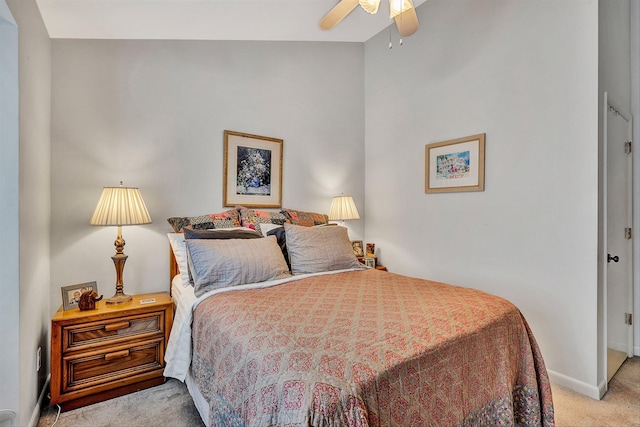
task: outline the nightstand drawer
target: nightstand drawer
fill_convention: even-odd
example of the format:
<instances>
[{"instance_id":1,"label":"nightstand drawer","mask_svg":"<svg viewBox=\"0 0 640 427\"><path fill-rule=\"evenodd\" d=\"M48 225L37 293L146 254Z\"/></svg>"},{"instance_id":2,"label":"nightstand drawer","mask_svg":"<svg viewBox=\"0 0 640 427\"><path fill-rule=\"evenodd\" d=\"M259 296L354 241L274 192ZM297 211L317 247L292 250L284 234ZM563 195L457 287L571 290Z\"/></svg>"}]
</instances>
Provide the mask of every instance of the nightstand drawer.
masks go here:
<instances>
[{"instance_id":1,"label":"nightstand drawer","mask_svg":"<svg viewBox=\"0 0 640 427\"><path fill-rule=\"evenodd\" d=\"M164 321L164 311L159 311L155 313L132 316L127 316L107 321L100 321L76 325L63 326L62 331L62 348L63 354L70 350L77 351L87 348L93 348L98 345L109 344L126 341L130 341L134 337L137 339L154 335L159 333L163 333Z\"/></svg>"},{"instance_id":2,"label":"nightstand drawer","mask_svg":"<svg viewBox=\"0 0 640 427\"><path fill-rule=\"evenodd\" d=\"M139 341L131 345L114 346L95 351L71 354L62 358L62 377L64 381L61 392L68 393L78 390L86 392L94 387L109 388L109 383L118 386L125 379L130 380L137 377L152 376L157 375L158 370L162 371L164 364L163 356L164 352L164 336L155 339Z\"/></svg>"}]
</instances>

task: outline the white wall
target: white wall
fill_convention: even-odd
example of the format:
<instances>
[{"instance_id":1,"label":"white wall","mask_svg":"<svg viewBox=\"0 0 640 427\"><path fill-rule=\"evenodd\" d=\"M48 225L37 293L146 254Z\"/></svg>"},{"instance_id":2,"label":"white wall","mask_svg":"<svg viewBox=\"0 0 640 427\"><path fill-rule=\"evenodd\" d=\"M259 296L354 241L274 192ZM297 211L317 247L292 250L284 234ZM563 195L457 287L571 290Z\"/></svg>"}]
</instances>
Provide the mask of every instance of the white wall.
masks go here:
<instances>
[{"instance_id":1,"label":"white wall","mask_svg":"<svg viewBox=\"0 0 640 427\"><path fill-rule=\"evenodd\" d=\"M597 353L598 157L598 1L564 1L430 0L417 9L422 28L399 47L394 30L395 47L389 51L387 30L365 43L366 240L375 242L382 262L392 271L482 289L514 301L530 323L553 379L585 394L598 397ZM486 132L485 192L424 194L424 144L461 137Z\"/></svg>"},{"instance_id":2,"label":"white wall","mask_svg":"<svg viewBox=\"0 0 640 427\"><path fill-rule=\"evenodd\" d=\"M2 296L0 300L0 362L0 410L11 410L17 413L19 409L19 396L16 392L19 388L19 349L17 345L20 336L19 313L19 257L16 249L19 244L19 197L19 127L18 123L19 111L18 68L18 29L15 21L4 0L0 0L0 201L0 222L4 229L0 253L0 290Z\"/></svg>"},{"instance_id":3,"label":"white wall","mask_svg":"<svg viewBox=\"0 0 640 427\"><path fill-rule=\"evenodd\" d=\"M50 267L49 262L50 202L49 197L50 175L50 81L51 43L34 0L9 0L7 3L17 23L18 60L19 80L6 89L19 93L19 118L9 113L10 127L15 127L17 139L13 145L3 137L2 148L11 147L16 156L6 157L8 164L3 163L2 168L16 173L15 190L20 191L7 198L3 197L2 211L10 214L10 218L3 218L1 222L5 228L3 239L8 252L0 257L13 263L12 268L19 269L19 281L11 279L2 282L12 287L5 293L4 286L2 300L10 303L13 309L0 310L0 323L14 329L17 335L12 339L2 339L2 350L15 351L14 357L2 358L2 367L8 369L7 378L18 376L18 384L6 380L4 371L1 383L8 388L11 400L17 401L17 425L35 425L39 417L40 408L37 402L43 393L48 371L49 335L50 315L49 311ZM41 346L42 362L40 370L36 372L36 351ZM19 316L15 317L10 313L19 307ZM7 277L3 268L1 277Z\"/></svg>"},{"instance_id":4,"label":"white wall","mask_svg":"<svg viewBox=\"0 0 640 427\"><path fill-rule=\"evenodd\" d=\"M283 207L328 213L332 195L351 194L364 213L364 170L363 44L347 43L125 41L53 40L52 144L51 195L52 226L51 311L60 305L60 285L97 280L100 292L108 296L114 293L115 271L111 260L116 229L87 225L103 186L123 183L140 188L154 223L148 226L125 227L123 231L128 259L124 272L125 292L135 293L168 290L168 217L199 215L227 210L222 205L223 130L230 130L284 139ZM352 238L363 238L364 220L349 223Z\"/></svg>"}]
</instances>

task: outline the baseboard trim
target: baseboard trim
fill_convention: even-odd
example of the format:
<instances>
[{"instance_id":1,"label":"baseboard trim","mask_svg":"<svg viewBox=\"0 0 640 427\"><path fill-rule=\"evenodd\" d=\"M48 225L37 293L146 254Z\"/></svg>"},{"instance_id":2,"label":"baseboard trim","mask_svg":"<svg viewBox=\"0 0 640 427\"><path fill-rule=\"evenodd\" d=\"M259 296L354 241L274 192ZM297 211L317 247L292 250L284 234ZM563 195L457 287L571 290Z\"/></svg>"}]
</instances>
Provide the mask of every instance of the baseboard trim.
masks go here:
<instances>
[{"instance_id":1,"label":"baseboard trim","mask_svg":"<svg viewBox=\"0 0 640 427\"><path fill-rule=\"evenodd\" d=\"M551 382L597 400L600 400L606 390L606 384L601 384L597 387L583 382L551 370L546 371Z\"/></svg>"},{"instance_id":2,"label":"baseboard trim","mask_svg":"<svg viewBox=\"0 0 640 427\"><path fill-rule=\"evenodd\" d=\"M46 380L40 393L39 397L28 424L28 427L36 427L39 420L41 411L46 393L49 387L50 379L50 373Z\"/></svg>"}]
</instances>

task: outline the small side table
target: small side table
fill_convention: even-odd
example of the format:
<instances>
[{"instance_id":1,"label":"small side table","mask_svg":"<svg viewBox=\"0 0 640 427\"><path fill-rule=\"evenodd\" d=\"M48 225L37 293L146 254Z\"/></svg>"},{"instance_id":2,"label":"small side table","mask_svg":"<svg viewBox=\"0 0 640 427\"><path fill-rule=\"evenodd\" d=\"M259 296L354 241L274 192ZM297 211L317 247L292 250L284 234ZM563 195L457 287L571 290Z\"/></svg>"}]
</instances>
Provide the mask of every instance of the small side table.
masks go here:
<instances>
[{"instance_id":1,"label":"small side table","mask_svg":"<svg viewBox=\"0 0 640 427\"><path fill-rule=\"evenodd\" d=\"M173 319L173 303L168 293L153 293L149 294L134 295L131 303L119 305L107 305L104 300L98 302L95 310L83 311L76 309L64 311L60 308L53 316L51 326L51 404L60 404L63 410L73 409L164 383L164 355Z\"/></svg>"}]
</instances>

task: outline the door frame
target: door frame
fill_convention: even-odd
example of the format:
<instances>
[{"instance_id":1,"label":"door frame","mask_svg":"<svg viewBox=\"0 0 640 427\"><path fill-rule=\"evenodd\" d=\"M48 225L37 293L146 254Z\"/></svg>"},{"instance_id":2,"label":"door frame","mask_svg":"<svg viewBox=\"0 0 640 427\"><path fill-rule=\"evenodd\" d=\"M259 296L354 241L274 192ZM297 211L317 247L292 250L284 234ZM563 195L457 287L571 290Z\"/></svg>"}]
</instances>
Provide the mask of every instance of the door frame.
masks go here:
<instances>
[{"instance_id":1,"label":"door frame","mask_svg":"<svg viewBox=\"0 0 640 427\"><path fill-rule=\"evenodd\" d=\"M607 256L608 252L608 191L607 187L608 181L608 115L610 106L628 123L627 138L630 142L632 138L633 124L631 115L623 111L613 102L605 90L603 98L603 171L603 185L602 189L603 193L603 241L602 245L603 249L602 253L603 277L603 297L604 301L603 306L603 320L604 324L603 331L604 337L603 342L604 366L606 371L608 364L607 346L608 342L608 261ZM635 319L633 294L634 282L634 267L633 244L634 239L632 233L632 239L629 240L629 248L631 256L631 260L628 264L630 281L628 292L628 304L627 308ZM628 208L628 217L631 222L629 226L633 229L633 155L630 155L628 161L631 165L628 169L628 182L631 187L630 192L631 199ZM634 354L634 327L630 326L628 332L628 341L627 356L631 358ZM608 388L608 382L605 380L605 392Z\"/></svg>"}]
</instances>

